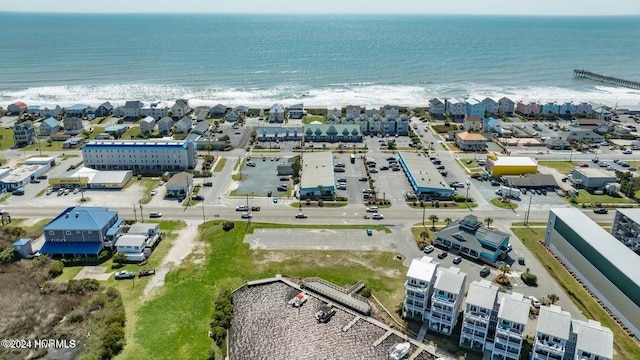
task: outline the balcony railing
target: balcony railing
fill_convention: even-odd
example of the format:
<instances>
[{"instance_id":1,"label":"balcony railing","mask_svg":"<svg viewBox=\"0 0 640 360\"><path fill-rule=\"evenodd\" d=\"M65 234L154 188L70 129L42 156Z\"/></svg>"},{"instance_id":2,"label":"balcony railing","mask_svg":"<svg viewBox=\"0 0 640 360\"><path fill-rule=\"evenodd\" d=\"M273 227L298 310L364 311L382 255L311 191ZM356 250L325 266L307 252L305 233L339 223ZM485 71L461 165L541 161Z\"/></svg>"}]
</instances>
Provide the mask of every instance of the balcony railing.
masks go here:
<instances>
[{"instance_id":1,"label":"balcony railing","mask_svg":"<svg viewBox=\"0 0 640 360\"><path fill-rule=\"evenodd\" d=\"M540 347L548 351L551 351L557 353L564 353L565 351L565 346L559 343L544 341L545 340L536 339L536 346Z\"/></svg>"}]
</instances>

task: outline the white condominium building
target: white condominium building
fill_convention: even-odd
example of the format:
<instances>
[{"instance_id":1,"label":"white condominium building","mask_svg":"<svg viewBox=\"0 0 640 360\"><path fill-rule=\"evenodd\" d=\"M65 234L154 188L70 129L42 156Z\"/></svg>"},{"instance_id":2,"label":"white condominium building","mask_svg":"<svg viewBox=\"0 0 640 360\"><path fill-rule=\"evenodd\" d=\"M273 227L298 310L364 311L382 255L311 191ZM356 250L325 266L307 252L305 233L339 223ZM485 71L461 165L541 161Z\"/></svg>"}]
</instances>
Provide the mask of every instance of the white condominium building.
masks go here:
<instances>
[{"instance_id":1,"label":"white condominium building","mask_svg":"<svg viewBox=\"0 0 640 360\"><path fill-rule=\"evenodd\" d=\"M560 360L564 359L571 332L571 317L570 313L566 311L562 311L560 307L555 304L550 306L541 306L539 314L534 345L532 352L532 360Z\"/></svg>"},{"instance_id":2,"label":"white condominium building","mask_svg":"<svg viewBox=\"0 0 640 360\"><path fill-rule=\"evenodd\" d=\"M482 351L484 350L490 326L492 314L497 313L497 296L499 288L487 280L473 281L470 285L466 299L466 304L460 338L460 344L470 348Z\"/></svg>"},{"instance_id":3,"label":"white condominium building","mask_svg":"<svg viewBox=\"0 0 640 360\"><path fill-rule=\"evenodd\" d=\"M522 348L523 334L526 325L528 321L530 308L531 304L530 300L524 298L522 294L513 292L512 294L505 294L500 297L500 305L498 315L495 339L491 360L519 360L520 354Z\"/></svg>"},{"instance_id":4,"label":"white condominium building","mask_svg":"<svg viewBox=\"0 0 640 360\"><path fill-rule=\"evenodd\" d=\"M461 272L459 268L452 267L447 269L440 269L437 274L437 278L434 285L433 294L431 298L431 311L429 321L429 329L448 335L452 333L453 328L457 322L458 315L464 294L464 285L466 278L466 273Z\"/></svg>"},{"instance_id":5,"label":"white condominium building","mask_svg":"<svg viewBox=\"0 0 640 360\"><path fill-rule=\"evenodd\" d=\"M429 320L428 303L430 294L432 290L438 264L433 262L433 258L425 256L420 259L413 259L407 274L407 279L404 286L405 290L403 307L408 316L418 318L424 321Z\"/></svg>"}]
</instances>

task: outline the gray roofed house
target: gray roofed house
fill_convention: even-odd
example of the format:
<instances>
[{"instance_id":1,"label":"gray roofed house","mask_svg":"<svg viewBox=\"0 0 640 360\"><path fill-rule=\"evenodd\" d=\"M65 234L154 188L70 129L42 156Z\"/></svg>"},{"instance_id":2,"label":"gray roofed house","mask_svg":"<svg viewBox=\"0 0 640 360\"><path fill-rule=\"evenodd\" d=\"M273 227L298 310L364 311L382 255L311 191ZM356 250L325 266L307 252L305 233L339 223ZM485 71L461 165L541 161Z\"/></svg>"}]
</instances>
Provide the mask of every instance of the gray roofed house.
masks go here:
<instances>
[{"instance_id":1,"label":"gray roofed house","mask_svg":"<svg viewBox=\"0 0 640 360\"><path fill-rule=\"evenodd\" d=\"M64 133L70 135L76 135L81 134L84 130L82 119L81 119L77 117L66 117L63 121Z\"/></svg>"},{"instance_id":2,"label":"gray roofed house","mask_svg":"<svg viewBox=\"0 0 640 360\"><path fill-rule=\"evenodd\" d=\"M159 132L163 134L163 135L167 135L170 133L174 123L174 120L167 116L158 120L157 124Z\"/></svg>"},{"instance_id":3,"label":"gray roofed house","mask_svg":"<svg viewBox=\"0 0 640 360\"><path fill-rule=\"evenodd\" d=\"M451 334L455 325L456 325L463 296L466 277L466 273L461 272L459 268L453 267L449 268L440 268L437 273L436 281L433 287L433 294L431 298L431 311L429 325L429 329L437 331L446 334Z\"/></svg>"},{"instance_id":4,"label":"gray roofed house","mask_svg":"<svg viewBox=\"0 0 640 360\"><path fill-rule=\"evenodd\" d=\"M486 309L493 309L496 303L497 295L499 288L488 281L484 279L472 282L469 288L466 299L466 303L469 305L474 305Z\"/></svg>"},{"instance_id":5,"label":"gray roofed house","mask_svg":"<svg viewBox=\"0 0 640 360\"><path fill-rule=\"evenodd\" d=\"M49 136L56 133L60 131L60 122L54 118L50 117L40 122L39 131L40 136Z\"/></svg>"},{"instance_id":6,"label":"gray roofed house","mask_svg":"<svg viewBox=\"0 0 640 360\"><path fill-rule=\"evenodd\" d=\"M175 119L183 117L191 111L191 108L188 102L188 100L184 99L177 99L175 103L171 108L172 117Z\"/></svg>"},{"instance_id":7,"label":"gray roofed house","mask_svg":"<svg viewBox=\"0 0 640 360\"><path fill-rule=\"evenodd\" d=\"M304 108L303 104L294 104L289 107L289 118L292 119L302 119L304 115Z\"/></svg>"},{"instance_id":8,"label":"gray roofed house","mask_svg":"<svg viewBox=\"0 0 640 360\"><path fill-rule=\"evenodd\" d=\"M566 358L567 346L570 339L572 322L570 313L562 310L558 305L551 305L549 306L541 306L540 309L533 349L533 359L547 359L547 355L560 359Z\"/></svg>"},{"instance_id":9,"label":"gray roofed house","mask_svg":"<svg viewBox=\"0 0 640 360\"><path fill-rule=\"evenodd\" d=\"M13 128L13 136L16 147L21 147L30 145L34 143L36 138L36 131L34 127L32 122L28 120L20 123L16 123Z\"/></svg>"},{"instance_id":10,"label":"gray roofed house","mask_svg":"<svg viewBox=\"0 0 640 360\"><path fill-rule=\"evenodd\" d=\"M213 106L210 111L210 114L212 118L222 118L226 115L228 108L224 105L220 104L216 104L218 105Z\"/></svg>"},{"instance_id":11,"label":"gray roofed house","mask_svg":"<svg viewBox=\"0 0 640 360\"><path fill-rule=\"evenodd\" d=\"M268 122L271 123L283 123L285 119L285 111L284 107L280 104L277 103L272 105L269 111Z\"/></svg>"},{"instance_id":12,"label":"gray roofed house","mask_svg":"<svg viewBox=\"0 0 640 360\"><path fill-rule=\"evenodd\" d=\"M258 128L256 138L260 141L298 141L302 140L303 132L303 126L262 126Z\"/></svg>"},{"instance_id":13,"label":"gray roofed house","mask_svg":"<svg viewBox=\"0 0 640 360\"><path fill-rule=\"evenodd\" d=\"M196 121L201 122L201 121L205 121L209 115L210 108L205 106L200 106L195 109L195 113Z\"/></svg>"},{"instance_id":14,"label":"gray roofed house","mask_svg":"<svg viewBox=\"0 0 640 360\"><path fill-rule=\"evenodd\" d=\"M152 134L156 126L156 119L150 116L148 116L144 118L140 120L140 125L139 123L141 135L142 134L148 136Z\"/></svg>"},{"instance_id":15,"label":"gray roofed house","mask_svg":"<svg viewBox=\"0 0 640 360\"><path fill-rule=\"evenodd\" d=\"M236 113L240 115L246 115L249 110L249 107L241 105L240 106L234 107L232 110Z\"/></svg>"},{"instance_id":16,"label":"gray roofed house","mask_svg":"<svg viewBox=\"0 0 640 360\"><path fill-rule=\"evenodd\" d=\"M191 193L193 186L193 174L186 172L181 172L172 176L167 182L165 186L167 192L167 196L172 197L183 197Z\"/></svg>"},{"instance_id":17,"label":"gray roofed house","mask_svg":"<svg viewBox=\"0 0 640 360\"><path fill-rule=\"evenodd\" d=\"M465 255L475 259L479 259L493 265L506 253L509 245L509 234L497 230L489 229L483 226L482 222L474 215L467 215L462 219L454 221L444 228L436 233L436 244L449 248L456 249Z\"/></svg>"},{"instance_id":18,"label":"gray roofed house","mask_svg":"<svg viewBox=\"0 0 640 360\"><path fill-rule=\"evenodd\" d=\"M191 131L191 132L199 135L203 135L209 130L210 124L208 121L201 121L203 122L199 122Z\"/></svg>"},{"instance_id":19,"label":"gray roofed house","mask_svg":"<svg viewBox=\"0 0 640 360\"><path fill-rule=\"evenodd\" d=\"M239 118L239 114L232 110L226 116L226 121L229 122L237 122Z\"/></svg>"},{"instance_id":20,"label":"gray roofed house","mask_svg":"<svg viewBox=\"0 0 640 360\"><path fill-rule=\"evenodd\" d=\"M324 142L328 142L332 143L339 142L362 142L363 136L359 125L341 124L309 124L304 126L304 131L305 141Z\"/></svg>"},{"instance_id":21,"label":"gray roofed house","mask_svg":"<svg viewBox=\"0 0 640 360\"><path fill-rule=\"evenodd\" d=\"M95 113L96 117L102 117L111 115L113 111L113 107L111 103L109 102L104 102L96 108Z\"/></svg>"},{"instance_id":22,"label":"gray roofed house","mask_svg":"<svg viewBox=\"0 0 640 360\"><path fill-rule=\"evenodd\" d=\"M189 132L192 129L193 125L192 121L190 118L185 116L185 117L181 118L176 124L176 131L179 133L185 134Z\"/></svg>"},{"instance_id":23,"label":"gray roofed house","mask_svg":"<svg viewBox=\"0 0 640 360\"><path fill-rule=\"evenodd\" d=\"M122 116L126 119L128 120L137 119L142 115L142 107L145 105L140 101L126 101L124 107L122 107Z\"/></svg>"},{"instance_id":24,"label":"gray roofed house","mask_svg":"<svg viewBox=\"0 0 640 360\"><path fill-rule=\"evenodd\" d=\"M497 313L497 295L499 291L498 286L493 285L490 281L483 279L479 281L473 281L469 287L466 298L466 305L460 338L460 344L473 349L484 350L490 329L495 327L495 317Z\"/></svg>"}]
</instances>

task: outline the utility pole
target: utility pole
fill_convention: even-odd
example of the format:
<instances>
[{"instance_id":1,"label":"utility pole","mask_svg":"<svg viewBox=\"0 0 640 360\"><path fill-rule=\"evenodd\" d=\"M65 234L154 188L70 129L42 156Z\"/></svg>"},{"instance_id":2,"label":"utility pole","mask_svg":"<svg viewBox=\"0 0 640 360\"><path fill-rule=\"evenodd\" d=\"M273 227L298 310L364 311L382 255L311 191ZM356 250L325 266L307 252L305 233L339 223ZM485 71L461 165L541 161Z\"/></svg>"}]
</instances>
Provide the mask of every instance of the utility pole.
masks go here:
<instances>
[{"instance_id":1,"label":"utility pole","mask_svg":"<svg viewBox=\"0 0 640 360\"><path fill-rule=\"evenodd\" d=\"M85 202L84 194L81 182L81 179L79 175L78 176L79 183L78 183L80 190L82 198L81 202Z\"/></svg>"},{"instance_id":2,"label":"utility pole","mask_svg":"<svg viewBox=\"0 0 640 360\"><path fill-rule=\"evenodd\" d=\"M206 222L205 213L204 206L204 202L201 203L202 207L202 210L203 224Z\"/></svg>"},{"instance_id":3,"label":"utility pole","mask_svg":"<svg viewBox=\"0 0 640 360\"><path fill-rule=\"evenodd\" d=\"M136 223L137 221L137 217L135 204L133 204L134 220Z\"/></svg>"},{"instance_id":4,"label":"utility pole","mask_svg":"<svg viewBox=\"0 0 640 360\"><path fill-rule=\"evenodd\" d=\"M532 195L531 193L527 210L525 214L524 225L526 226L528 225L530 210L532 199Z\"/></svg>"},{"instance_id":5,"label":"utility pole","mask_svg":"<svg viewBox=\"0 0 640 360\"><path fill-rule=\"evenodd\" d=\"M426 231L425 218L426 207L423 202L423 209L422 220L423 226L425 230Z\"/></svg>"},{"instance_id":6,"label":"utility pole","mask_svg":"<svg viewBox=\"0 0 640 360\"><path fill-rule=\"evenodd\" d=\"M139 204L140 210L141 222L144 222L143 213L143 207L141 203L140 206Z\"/></svg>"}]
</instances>

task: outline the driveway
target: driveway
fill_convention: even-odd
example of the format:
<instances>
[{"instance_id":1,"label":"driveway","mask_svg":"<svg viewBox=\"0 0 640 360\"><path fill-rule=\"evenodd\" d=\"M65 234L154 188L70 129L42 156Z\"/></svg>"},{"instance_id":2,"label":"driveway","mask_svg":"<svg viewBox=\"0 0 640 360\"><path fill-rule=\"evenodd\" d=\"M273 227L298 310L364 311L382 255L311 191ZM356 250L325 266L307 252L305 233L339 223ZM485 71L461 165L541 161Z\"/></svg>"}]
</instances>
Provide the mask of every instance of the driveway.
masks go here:
<instances>
[{"instance_id":1,"label":"driveway","mask_svg":"<svg viewBox=\"0 0 640 360\"><path fill-rule=\"evenodd\" d=\"M364 229L353 230L339 229L256 229L253 234L246 234L244 242L249 243L251 249L286 250L370 250L389 251L396 250L395 239L387 234L383 231L373 231L372 236L368 236Z\"/></svg>"}]
</instances>

